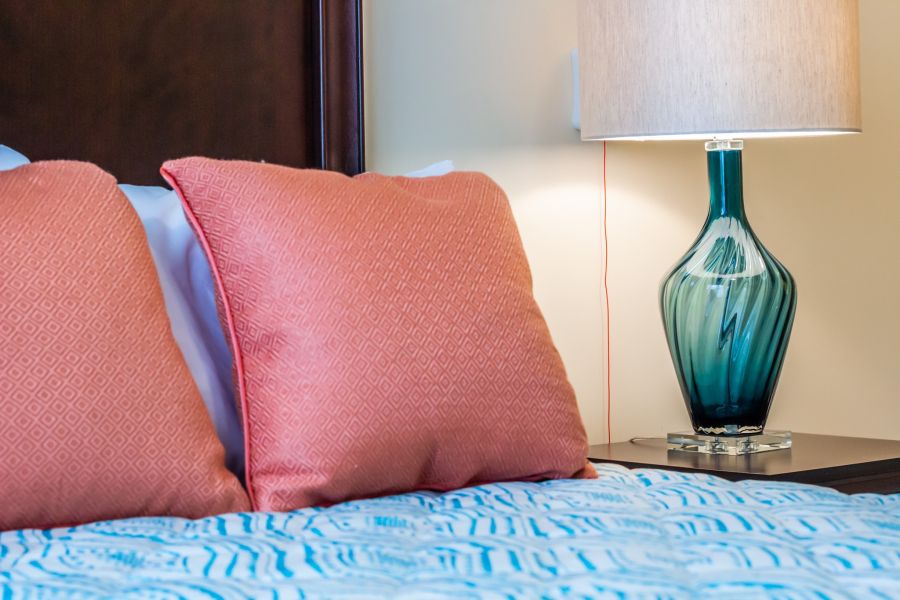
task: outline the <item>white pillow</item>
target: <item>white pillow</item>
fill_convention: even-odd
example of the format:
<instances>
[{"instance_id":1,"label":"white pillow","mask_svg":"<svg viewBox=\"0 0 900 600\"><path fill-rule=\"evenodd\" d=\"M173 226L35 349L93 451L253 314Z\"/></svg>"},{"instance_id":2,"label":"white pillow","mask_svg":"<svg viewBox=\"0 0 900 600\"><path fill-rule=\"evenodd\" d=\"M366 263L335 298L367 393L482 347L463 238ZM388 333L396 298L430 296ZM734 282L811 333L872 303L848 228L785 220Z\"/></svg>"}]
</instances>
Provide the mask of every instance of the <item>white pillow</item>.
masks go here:
<instances>
[{"instance_id":1,"label":"white pillow","mask_svg":"<svg viewBox=\"0 0 900 600\"><path fill-rule=\"evenodd\" d=\"M227 467L241 477L243 473L244 453L241 420L235 403L231 371L232 357L219 323L216 311L214 289L209 263L185 217L180 200L172 190L161 187L121 184L120 188L128 198L143 224L158 273L173 334L204 400L217 433L225 449Z\"/></svg>"},{"instance_id":2,"label":"white pillow","mask_svg":"<svg viewBox=\"0 0 900 600\"><path fill-rule=\"evenodd\" d=\"M445 160L430 165L424 168L405 174L406 177L422 178L427 177L444 175L454 171L454 163L449 160Z\"/></svg>"},{"instance_id":3,"label":"white pillow","mask_svg":"<svg viewBox=\"0 0 900 600\"><path fill-rule=\"evenodd\" d=\"M18 152L4 145L0 145L0 170L9 170L30 162L27 158Z\"/></svg>"}]
</instances>

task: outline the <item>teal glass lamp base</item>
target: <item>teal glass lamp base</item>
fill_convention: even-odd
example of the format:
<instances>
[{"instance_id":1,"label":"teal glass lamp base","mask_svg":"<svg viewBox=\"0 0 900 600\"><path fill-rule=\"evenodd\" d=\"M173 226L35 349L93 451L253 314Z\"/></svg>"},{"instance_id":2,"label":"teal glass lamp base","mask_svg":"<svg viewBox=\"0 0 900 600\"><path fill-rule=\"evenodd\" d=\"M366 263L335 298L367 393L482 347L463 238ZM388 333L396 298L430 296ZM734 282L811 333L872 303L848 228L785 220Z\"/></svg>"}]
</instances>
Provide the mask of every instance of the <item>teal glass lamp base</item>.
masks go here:
<instances>
[{"instance_id":1,"label":"teal glass lamp base","mask_svg":"<svg viewBox=\"0 0 900 600\"><path fill-rule=\"evenodd\" d=\"M792 436L790 431L784 431L769 430L763 433L752 435L724 436L714 436L698 434L691 432L668 433L667 444L670 451L692 452L706 454L742 455L778 450L790 449L792 444Z\"/></svg>"},{"instance_id":2,"label":"teal glass lamp base","mask_svg":"<svg viewBox=\"0 0 900 600\"><path fill-rule=\"evenodd\" d=\"M790 273L760 242L750 227L743 207L741 163L742 142L727 140L706 143L710 188L710 211L702 230L694 244L661 284L660 301L667 341L695 434L729 437L763 434L765 425L782 366L792 327L797 300L796 286Z\"/></svg>"}]
</instances>

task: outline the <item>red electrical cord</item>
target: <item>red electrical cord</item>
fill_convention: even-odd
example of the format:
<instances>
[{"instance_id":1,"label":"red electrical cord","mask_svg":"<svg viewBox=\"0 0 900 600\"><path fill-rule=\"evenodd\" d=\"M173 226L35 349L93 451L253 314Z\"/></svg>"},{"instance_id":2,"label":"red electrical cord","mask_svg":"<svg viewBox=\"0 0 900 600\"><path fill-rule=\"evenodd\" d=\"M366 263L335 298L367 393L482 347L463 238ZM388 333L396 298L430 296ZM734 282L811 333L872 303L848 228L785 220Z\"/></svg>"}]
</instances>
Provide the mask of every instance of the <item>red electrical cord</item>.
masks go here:
<instances>
[{"instance_id":1,"label":"red electrical cord","mask_svg":"<svg viewBox=\"0 0 900 600\"><path fill-rule=\"evenodd\" d=\"M608 443L612 443L611 420L611 363L610 307L608 283L608 248L607 207L607 142L603 140L602 190L603 200L602 204L603 208L602 218L603 222L603 281L604 303L606 322L605 337L606 349L607 415L607 425Z\"/></svg>"}]
</instances>

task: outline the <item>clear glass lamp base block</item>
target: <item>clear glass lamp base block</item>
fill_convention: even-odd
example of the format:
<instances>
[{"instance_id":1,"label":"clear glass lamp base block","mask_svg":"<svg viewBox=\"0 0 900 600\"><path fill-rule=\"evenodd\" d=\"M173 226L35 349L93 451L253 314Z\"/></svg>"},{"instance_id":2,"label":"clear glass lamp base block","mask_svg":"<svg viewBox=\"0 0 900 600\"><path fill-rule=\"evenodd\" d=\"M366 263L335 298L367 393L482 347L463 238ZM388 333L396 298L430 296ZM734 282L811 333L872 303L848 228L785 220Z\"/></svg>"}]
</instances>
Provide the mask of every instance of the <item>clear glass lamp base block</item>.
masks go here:
<instances>
[{"instance_id":1,"label":"clear glass lamp base block","mask_svg":"<svg viewBox=\"0 0 900 600\"><path fill-rule=\"evenodd\" d=\"M668 433L667 438L668 449L673 451L690 452L708 454L741 455L780 450L790 449L792 442L791 432L787 431L768 430L758 434L726 436L698 434L694 432L688 432Z\"/></svg>"}]
</instances>

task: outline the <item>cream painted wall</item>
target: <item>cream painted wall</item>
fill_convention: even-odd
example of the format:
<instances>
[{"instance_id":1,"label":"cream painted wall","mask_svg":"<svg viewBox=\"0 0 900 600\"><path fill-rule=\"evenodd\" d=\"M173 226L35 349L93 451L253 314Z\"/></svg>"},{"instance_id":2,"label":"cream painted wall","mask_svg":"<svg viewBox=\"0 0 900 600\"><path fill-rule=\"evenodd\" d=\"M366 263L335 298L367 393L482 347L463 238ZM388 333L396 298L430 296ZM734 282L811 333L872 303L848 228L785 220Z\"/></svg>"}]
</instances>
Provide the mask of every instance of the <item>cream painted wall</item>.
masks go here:
<instances>
[{"instance_id":1,"label":"cream painted wall","mask_svg":"<svg viewBox=\"0 0 900 600\"><path fill-rule=\"evenodd\" d=\"M365 5L367 160L371 169L396 174L448 157L461 169L484 171L497 180L509 194L534 274L536 293L574 385L592 442L606 441L606 390L602 300L601 144L581 142L570 124L571 81L568 53L576 44L576 0L366 0ZM803 431L900 439L900 150L900 0L861 0L861 17L864 135L849 138L748 141L744 154L745 191L748 213L759 236L794 274L801 294L794 332L769 425ZM708 191L701 143L611 143L608 148L608 213L612 354L612 428L614 441L690 427L662 334L656 289L662 276L692 242L705 216Z\"/></svg>"}]
</instances>

